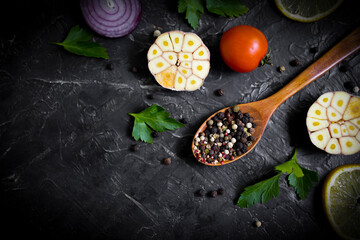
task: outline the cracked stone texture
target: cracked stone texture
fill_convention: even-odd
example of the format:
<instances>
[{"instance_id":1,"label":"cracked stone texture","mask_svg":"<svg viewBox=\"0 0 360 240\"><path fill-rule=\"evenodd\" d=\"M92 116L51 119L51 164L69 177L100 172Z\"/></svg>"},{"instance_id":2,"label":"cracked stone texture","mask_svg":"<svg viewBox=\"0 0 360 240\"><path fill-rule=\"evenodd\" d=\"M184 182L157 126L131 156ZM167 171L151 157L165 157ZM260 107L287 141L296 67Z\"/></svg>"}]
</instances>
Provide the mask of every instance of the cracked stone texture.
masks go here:
<instances>
[{"instance_id":1,"label":"cracked stone texture","mask_svg":"<svg viewBox=\"0 0 360 240\"><path fill-rule=\"evenodd\" d=\"M289 20L278 11L273 1L241 1L251 9L246 15L233 19L217 16L205 11L197 29L192 31L183 14L178 14L176 1L142 1L142 18L136 30L122 38L110 39L94 34L94 40L109 50L110 60L105 60L76 56L49 42L62 41L71 27L78 24L86 29L77 1L10 1L1 7L0 65L0 161L3 234L16 238L25 233L27 237L54 239L78 238L97 239L306 239L318 235L324 238L335 238L335 234L327 222L322 209L321 191L324 178L334 168L343 164L360 162L360 154L349 156L329 155L313 146L306 131L305 120L307 109L321 94L330 91L350 91L343 86L346 81L360 82L360 54L355 54L346 60L351 70L341 73L338 65L286 101L272 116L261 140L254 150L237 162L221 167L209 167L197 162L191 153L191 141L196 130L209 115L223 107L262 99L273 94L359 25L358 10L347 0L335 12L320 21L305 24ZM146 52L154 41L153 32L157 27L163 32L177 29L198 34L211 51L211 69L203 87L195 92L175 92L161 88L147 69ZM320 180L310 192L306 200L300 200L286 182L285 176L280 179L280 196L264 204L258 204L244 210L235 205L238 197L245 187L269 176L273 167L288 160L297 146L299 151L298 160L304 167L318 172ZM222 62L218 46L222 32L238 24L247 24L257 27L267 36L274 66L265 66L246 74L234 73ZM176 119L187 119L186 127L162 133L150 144L135 141L131 136L133 120L127 113L140 111L155 103L162 106ZM207 191L225 188L225 194L214 198L196 196L195 192L202 188ZM290 66L289 62L297 57L305 64L297 67ZM221 87L225 90L225 95L219 98L213 92ZM166 166L161 163L164 157L172 157L172 163ZM141 145L138 152L129 151L134 143ZM308 50L315 45L320 50L314 54ZM284 65L287 71L280 73L275 68ZM105 65L112 62L115 70L107 70ZM253 227L256 220L263 222L260 228Z\"/></svg>"}]
</instances>

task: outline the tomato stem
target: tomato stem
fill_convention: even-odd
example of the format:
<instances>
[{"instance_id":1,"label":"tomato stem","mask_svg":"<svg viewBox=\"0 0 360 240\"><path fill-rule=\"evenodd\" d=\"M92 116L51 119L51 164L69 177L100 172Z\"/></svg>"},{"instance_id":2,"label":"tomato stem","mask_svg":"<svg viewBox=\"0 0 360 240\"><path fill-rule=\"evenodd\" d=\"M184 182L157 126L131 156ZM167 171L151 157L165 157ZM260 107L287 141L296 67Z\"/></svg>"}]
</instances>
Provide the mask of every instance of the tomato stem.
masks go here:
<instances>
[{"instance_id":1,"label":"tomato stem","mask_svg":"<svg viewBox=\"0 0 360 240\"><path fill-rule=\"evenodd\" d=\"M262 66L266 64L271 65L273 65L271 61L271 55L270 57L271 50L271 48L268 53L264 56L260 62L259 66L261 67Z\"/></svg>"}]
</instances>

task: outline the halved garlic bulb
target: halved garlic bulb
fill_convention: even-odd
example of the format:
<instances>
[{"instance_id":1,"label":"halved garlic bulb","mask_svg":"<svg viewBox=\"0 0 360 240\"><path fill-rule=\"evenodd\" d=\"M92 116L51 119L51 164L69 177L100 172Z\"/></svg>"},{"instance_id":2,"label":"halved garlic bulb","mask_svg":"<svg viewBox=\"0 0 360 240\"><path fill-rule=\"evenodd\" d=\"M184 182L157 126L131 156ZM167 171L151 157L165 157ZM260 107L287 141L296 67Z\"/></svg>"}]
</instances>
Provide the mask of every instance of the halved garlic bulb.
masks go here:
<instances>
[{"instance_id":1,"label":"halved garlic bulb","mask_svg":"<svg viewBox=\"0 0 360 240\"><path fill-rule=\"evenodd\" d=\"M148 67L150 71L154 76L157 81L162 87L178 91L193 91L198 89L203 85L204 81L208 74L210 69L210 52L201 39L195 33L186 33L179 31L170 31L162 34L156 39L154 44L149 49L147 54L148 62Z\"/></svg>"},{"instance_id":2,"label":"halved garlic bulb","mask_svg":"<svg viewBox=\"0 0 360 240\"><path fill-rule=\"evenodd\" d=\"M360 151L360 98L341 91L336 92L329 92L322 95L312 105L309 109L307 115L306 123L312 143L317 147L331 154L340 154L349 155L354 154Z\"/></svg>"}]
</instances>

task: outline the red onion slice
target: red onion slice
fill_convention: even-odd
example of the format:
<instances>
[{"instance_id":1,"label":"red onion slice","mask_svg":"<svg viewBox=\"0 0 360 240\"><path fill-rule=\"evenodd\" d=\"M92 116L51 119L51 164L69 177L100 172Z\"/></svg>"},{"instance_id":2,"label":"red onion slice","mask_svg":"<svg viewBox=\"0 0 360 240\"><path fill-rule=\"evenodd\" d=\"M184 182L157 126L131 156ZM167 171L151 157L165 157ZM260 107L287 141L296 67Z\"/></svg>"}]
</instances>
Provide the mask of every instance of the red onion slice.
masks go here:
<instances>
[{"instance_id":1,"label":"red onion slice","mask_svg":"<svg viewBox=\"0 0 360 240\"><path fill-rule=\"evenodd\" d=\"M140 20L141 16L141 5L139 0L80 0L80 6L85 20L91 29L92 29L97 33L103 36L110 37L112 38L125 36L134 30L138 24Z\"/></svg>"}]
</instances>

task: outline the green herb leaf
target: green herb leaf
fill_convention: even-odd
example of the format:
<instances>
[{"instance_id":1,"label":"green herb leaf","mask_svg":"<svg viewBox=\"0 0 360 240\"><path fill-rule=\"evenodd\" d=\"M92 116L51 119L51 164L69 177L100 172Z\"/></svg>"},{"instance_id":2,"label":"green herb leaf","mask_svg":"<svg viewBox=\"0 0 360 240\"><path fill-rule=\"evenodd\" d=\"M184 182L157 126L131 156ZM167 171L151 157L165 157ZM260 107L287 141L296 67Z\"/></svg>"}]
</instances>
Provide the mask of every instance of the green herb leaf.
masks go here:
<instances>
[{"instance_id":1,"label":"green herb leaf","mask_svg":"<svg viewBox=\"0 0 360 240\"><path fill-rule=\"evenodd\" d=\"M88 32L83 29L82 29L77 25L72 28L69 33L65 40L62 42L52 42L52 44L56 44L62 46L68 51L75 54L90 57L92 57L108 59L109 57L105 48L101 47L100 43L91 42L92 35Z\"/></svg>"},{"instance_id":2,"label":"green herb leaf","mask_svg":"<svg viewBox=\"0 0 360 240\"><path fill-rule=\"evenodd\" d=\"M206 0L206 4L207 10L213 13L220 15L224 17L230 17L232 18L237 17L244 14L249 10L246 6L242 4L237 0Z\"/></svg>"},{"instance_id":3,"label":"green herb leaf","mask_svg":"<svg viewBox=\"0 0 360 240\"><path fill-rule=\"evenodd\" d=\"M264 203L273 198L278 196L280 194L279 185L279 179L282 174L283 173L280 173L275 176L271 178L262 181L250 186L245 188L245 191L241 194L239 199L238 200L237 205L242 208L250 207L254 204L259 203L259 202Z\"/></svg>"},{"instance_id":4,"label":"green herb leaf","mask_svg":"<svg viewBox=\"0 0 360 240\"><path fill-rule=\"evenodd\" d=\"M173 130L184 126L185 125L169 117L171 113L166 112L165 109L155 104L152 105L152 106L146 109L139 113L128 113L135 118L132 134L135 140L141 140L148 143L152 143L151 131L150 126L154 131L161 132L168 130Z\"/></svg>"},{"instance_id":5,"label":"green herb leaf","mask_svg":"<svg viewBox=\"0 0 360 240\"><path fill-rule=\"evenodd\" d=\"M139 120L135 118L134 123L133 132L132 130L132 135L134 138L134 139L138 141L140 139L145 142L150 143L152 143L151 130L145 123L146 122L139 121Z\"/></svg>"},{"instance_id":6,"label":"green herb leaf","mask_svg":"<svg viewBox=\"0 0 360 240\"><path fill-rule=\"evenodd\" d=\"M290 186L294 187L295 190L298 195L302 200L306 199L307 196L310 190L313 186L313 182L318 182L318 176L317 172L316 172L300 167L303 173L303 177L298 177L294 172L289 175L288 179Z\"/></svg>"},{"instance_id":7,"label":"green herb leaf","mask_svg":"<svg viewBox=\"0 0 360 240\"><path fill-rule=\"evenodd\" d=\"M180 13L184 13L186 10L186 18L193 29L196 29L198 25L201 15L204 11L202 0L179 0L178 3L178 12Z\"/></svg>"},{"instance_id":8,"label":"green herb leaf","mask_svg":"<svg viewBox=\"0 0 360 240\"><path fill-rule=\"evenodd\" d=\"M299 165L297 161L297 151L295 148L295 152L291 159L288 161L275 167L276 170L281 172L275 176L269 179L260 182L248 187L246 187L244 192L240 196L238 200L237 205L243 208L249 207L258 202L264 203L272 198L279 196L279 179L282 174L285 173L289 174L288 179L289 184L294 188L298 196L303 200L306 198L310 190L313 186L313 182L318 182L318 174L315 172L304 168Z\"/></svg>"},{"instance_id":9,"label":"green herb leaf","mask_svg":"<svg viewBox=\"0 0 360 240\"><path fill-rule=\"evenodd\" d=\"M282 173L286 173L290 174L294 172L295 176L300 178L304 176L304 175L300 166L297 162L297 156L296 158L297 152L297 151L295 148L295 152L291 159L288 161L275 167L275 169L282 172Z\"/></svg>"}]
</instances>

